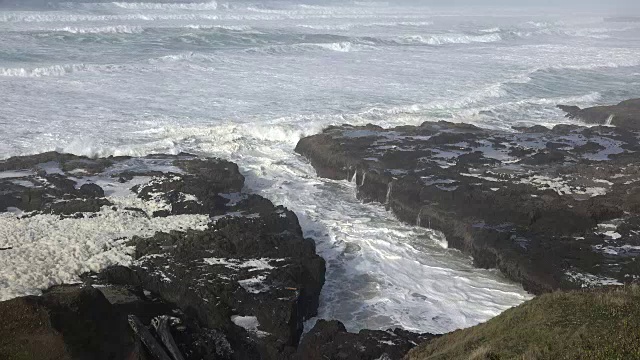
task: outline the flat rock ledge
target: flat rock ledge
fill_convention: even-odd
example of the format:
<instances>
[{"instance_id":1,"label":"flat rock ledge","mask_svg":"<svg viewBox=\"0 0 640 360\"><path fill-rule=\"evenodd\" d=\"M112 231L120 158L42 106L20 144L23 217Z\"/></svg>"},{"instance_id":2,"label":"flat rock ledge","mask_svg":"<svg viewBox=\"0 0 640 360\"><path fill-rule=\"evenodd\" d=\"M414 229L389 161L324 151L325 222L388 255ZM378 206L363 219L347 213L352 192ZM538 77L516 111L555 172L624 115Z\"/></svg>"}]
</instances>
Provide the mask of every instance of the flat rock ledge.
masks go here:
<instances>
[{"instance_id":1,"label":"flat rock ledge","mask_svg":"<svg viewBox=\"0 0 640 360\"><path fill-rule=\"evenodd\" d=\"M177 347L185 359L301 359L334 341L333 337L312 337L298 350L304 321L316 315L325 273L325 261L316 254L314 240L305 238L294 213L259 196L243 192L244 179L235 164L220 159L200 158L189 154L148 156L143 158L115 157L95 159L53 152L0 160L0 262L6 265L0 272L0 305L0 359L155 359L128 326L128 315L134 315L153 333L152 323L162 317L167 319ZM350 353L362 353L361 343L382 344L368 352L398 360L415 345L419 335L400 331L348 334L342 326L341 335L358 341L341 346ZM320 321L312 333L327 331ZM342 358L339 352L329 358Z\"/></svg>"},{"instance_id":2,"label":"flat rock ledge","mask_svg":"<svg viewBox=\"0 0 640 360\"><path fill-rule=\"evenodd\" d=\"M638 282L640 274L640 173L639 132L626 128L606 126L587 127L559 125L551 129L540 126L515 129L511 132L482 129L472 125L446 122L426 122L419 126L404 126L387 129L373 125L363 126L342 125L327 128L320 134L304 138L297 144L296 151L309 159L320 177L344 179L355 183L358 198L366 202L377 202L387 207L403 222L443 232L449 246L471 255L476 265L485 268L498 268L509 278L523 284L526 290L538 294L559 289L571 289Z\"/></svg>"}]
</instances>

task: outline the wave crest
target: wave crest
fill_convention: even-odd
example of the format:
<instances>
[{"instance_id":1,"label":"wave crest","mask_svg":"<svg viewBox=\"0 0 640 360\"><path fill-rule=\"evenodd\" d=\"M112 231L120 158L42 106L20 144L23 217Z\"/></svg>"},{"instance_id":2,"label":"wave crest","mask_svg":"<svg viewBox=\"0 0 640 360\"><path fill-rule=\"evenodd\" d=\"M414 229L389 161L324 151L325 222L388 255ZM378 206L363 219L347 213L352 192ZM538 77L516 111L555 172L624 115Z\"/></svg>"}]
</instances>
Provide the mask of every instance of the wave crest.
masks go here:
<instances>
[{"instance_id":1,"label":"wave crest","mask_svg":"<svg viewBox=\"0 0 640 360\"><path fill-rule=\"evenodd\" d=\"M433 35L426 36L416 35L404 36L396 39L395 41L401 44L405 44L412 45L417 44L436 45L459 44L484 43L498 42L502 40L501 34L493 33L492 34L482 35L445 34Z\"/></svg>"},{"instance_id":2,"label":"wave crest","mask_svg":"<svg viewBox=\"0 0 640 360\"><path fill-rule=\"evenodd\" d=\"M31 69L19 68L0 68L0 77L35 77L58 76L63 76L70 73L80 71L85 71L89 68L83 64L72 64L70 65L56 65L45 67L40 67Z\"/></svg>"},{"instance_id":3,"label":"wave crest","mask_svg":"<svg viewBox=\"0 0 640 360\"><path fill-rule=\"evenodd\" d=\"M212 2L200 3L163 3L141 2L137 3L125 2L112 2L111 4L119 8L127 9L132 10L217 10L218 6L217 2L211 1Z\"/></svg>"},{"instance_id":4,"label":"wave crest","mask_svg":"<svg viewBox=\"0 0 640 360\"><path fill-rule=\"evenodd\" d=\"M399 22L383 22L361 23L333 24L299 24L295 27L311 29L314 30L341 30L346 31L355 28L382 27L423 27L433 25L433 22L427 21L416 22L410 21L403 21Z\"/></svg>"},{"instance_id":5,"label":"wave crest","mask_svg":"<svg viewBox=\"0 0 640 360\"><path fill-rule=\"evenodd\" d=\"M287 45L272 45L261 47L247 49L246 52L255 53L261 53L274 55L275 54L298 53L302 52L325 51L330 51L344 53L358 51L375 50L375 47L368 45L357 44L349 41L341 41L343 42L325 43L302 43Z\"/></svg>"},{"instance_id":6,"label":"wave crest","mask_svg":"<svg viewBox=\"0 0 640 360\"><path fill-rule=\"evenodd\" d=\"M75 34L136 34L144 32L144 28L137 26L117 25L115 26L110 26L89 28L73 27L66 27L46 31L65 32Z\"/></svg>"},{"instance_id":7,"label":"wave crest","mask_svg":"<svg viewBox=\"0 0 640 360\"><path fill-rule=\"evenodd\" d=\"M86 72L92 72L111 73L134 69L134 66L111 64L60 64L54 65L31 68L0 68L0 77L17 77L28 78L51 77L59 77L68 75L73 73ZM144 69L136 69L141 71Z\"/></svg>"},{"instance_id":8,"label":"wave crest","mask_svg":"<svg viewBox=\"0 0 640 360\"><path fill-rule=\"evenodd\" d=\"M233 31L251 31L254 29L250 26L238 25L207 25L189 24L182 27L184 28L198 30L206 30L217 29Z\"/></svg>"}]
</instances>

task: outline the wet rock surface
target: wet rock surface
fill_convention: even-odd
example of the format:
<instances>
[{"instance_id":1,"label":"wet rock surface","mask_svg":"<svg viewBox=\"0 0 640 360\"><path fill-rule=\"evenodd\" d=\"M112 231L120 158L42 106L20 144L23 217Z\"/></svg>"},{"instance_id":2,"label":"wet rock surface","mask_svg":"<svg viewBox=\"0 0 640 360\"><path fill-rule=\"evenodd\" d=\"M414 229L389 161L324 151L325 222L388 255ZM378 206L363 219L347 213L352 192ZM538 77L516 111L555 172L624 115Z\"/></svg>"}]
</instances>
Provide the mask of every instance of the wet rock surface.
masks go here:
<instances>
[{"instance_id":1,"label":"wet rock surface","mask_svg":"<svg viewBox=\"0 0 640 360\"><path fill-rule=\"evenodd\" d=\"M347 332L343 324L337 321L331 321L319 320L311 331L305 335L293 360L374 360L378 359L393 360L400 360L413 348L419 344L436 337L428 334L417 334L399 329L392 329L384 331L378 330L361 330L358 334Z\"/></svg>"},{"instance_id":2,"label":"wet rock surface","mask_svg":"<svg viewBox=\"0 0 640 360\"><path fill-rule=\"evenodd\" d=\"M610 125L633 130L640 130L640 99L632 99L623 101L616 105L606 106L598 106L582 109L576 106L560 105L558 107L567 113L566 117L574 119L578 119L590 124L606 125Z\"/></svg>"},{"instance_id":3,"label":"wet rock surface","mask_svg":"<svg viewBox=\"0 0 640 360\"><path fill-rule=\"evenodd\" d=\"M320 290L324 282L325 261L316 254L314 240L304 238L294 213L259 196L241 192L245 181L235 164L223 160L200 158L188 154L150 156L142 158L115 157L94 160L55 152L0 161L0 218L5 229L0 230L0 259L8 265L0 273L0 296L13 299L0 303L7 308L35 306L24 322L40 321L51 309L46 301L48 294L15 298L17 294L35 294L52 284L82 280L87 286L72 296L83 298L88 292L98 314L61 312L59 324L40 329L61 349L60 358L79 358L70 342L76 330L65 327L86 319L87 336L102 338L102 322L108 320L107 329L116 326L126 328L116 331L124 337L97 344L86 353L95 354L108 343L124 354L107 352L95 358L124 359L135 358L140 351L128 329L126 314L136 314L147 327L155 316L164 315L176 318L170 330L186 359L284 359L294 354L302 332L304 320L316 315ZM29 257L50 252L41 271L29 268ZM26 236L21 228L42 227L43 235ZM56 247L72 255L56 257ZM40 358L35 353L25 358ZM25 269L33 273L20 274Z\"/></svg>"},{"instance_id":4,"label":"wet rock surface","mask_svg":"<svg viewBox=\"0 0 640 360\"><path fill-rule=\"evenodd\" d=\"M323 133L305 138L298 143L296 151L310 159L319 176L335 179L345 179L356 183L358 197L364 201L382 203L404 222L441 231L446 237L449 246L471 254L477 266L500 269L506 276L523 284L528 291L541 293L558 289L568 289L636 282L640 273L638 258L640 251L640 173L638 133L628 129L604 126L588 128L561 124L551 129L540 126L516 129L512 132L487 130L470 125L440 122L386 129L373 125L358 127L346 125L328 128Z\"/></svg>"}]
</instances>

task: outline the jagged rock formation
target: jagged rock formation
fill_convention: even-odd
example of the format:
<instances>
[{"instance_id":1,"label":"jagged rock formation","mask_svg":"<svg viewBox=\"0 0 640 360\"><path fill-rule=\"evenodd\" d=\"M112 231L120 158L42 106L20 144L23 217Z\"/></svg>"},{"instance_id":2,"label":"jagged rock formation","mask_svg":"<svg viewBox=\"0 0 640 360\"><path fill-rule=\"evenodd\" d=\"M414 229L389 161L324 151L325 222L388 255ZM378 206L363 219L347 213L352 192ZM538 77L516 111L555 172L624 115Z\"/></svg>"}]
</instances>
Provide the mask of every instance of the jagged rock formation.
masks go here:
<instances>
[{"instance_id":1,"label":"jagged rock formation","mask_svg":"<svg viewBox=\"0 0 640 360\"><path fill-rule=\"evenodd\" d=\"M184 359L300 359L331 348L334 342L326 337L307 337L301 350L297 349L305 320L316 315L325 271L324 260L316 254L313 240L304 238L295 214L259 196L243 192L244 179L235 164L219 159L201 159L188 154L147 156L143 158L116 157L92 159L65 154L47 153L31 156L11 158L0 163L0 259L6 266L0 270L0 299L12 299L0 303L0 314L6 314L8 321L0 322L0 359L153 359L126 323L131 314L153 333L152 319L169 319L169 331ZM386 332L366 331L350 335L343 328L339 334L342 350L349 354L386 354L398 360L423 337L404 331ZM41 296L15 297L26 294L37 294L51 285L81 280L85 285L52 287ZM327 332L321 320L311 334ZM363 353L362 344L373 347ZM52 350L43 351L43 344Z\"/></svg>"},{"instance_id":2,"label":"jagged rock formation","mask_svg":"<svg viewBox=\"0 0 640 360\"><path fill-rule=\"evenodd\" d=\"M599 285L635 282L640 274L637 258L640 253L640 180L638 132L612 127L586 127L559 125L551 129L540 126L518 129L514 132L488 130L465 124L427 122L419 126L404 126L388 129L372 125L360 127L345 125L326 129L323 133L302 139L295 150L310 159L319 176L356 181L359 199L382 203L406 223L432 228L443 232L450 246L471 254L477 266L500 269L507 276L522 283L527 290L535 293Z\"/></svg>"},{"instance_id":3,"label":"jagged rock formation","mask_svg":"<svg viewBox=\"0 0 640 360\"><path fill-rule=\"evenodd\" d=\"M49 251L52 247L48 236L25 238L18 228L23 225L46 228L72 224L69 231L54 236L59 242L56 247L82 248L89 245L90 254L74 254L87 257L89 272L83 275L84 282L102 289L119 286L150 292L165 302L171 303L202 327L224 334L231 347L230 358L239 359L253 358L280 359L293 353L302 333L303 322L317 313L319 293L324 282L324 260L316 254L313 240L304 238L295 214L259 196L242 193L244 179L235 164L217 159L202 159L186 154L175 156L162 155L137 158L90 159L66 154L47 153L28 157L12 158L0 163L0 211L5 211L2 219L10 229L0 243L4 249L0 257L23 259ZM7 280L7 287L23 285L33 292L44 286L19 275L14 284ZM47 259L54 271L67 271L69 266L61 260L78 261L77 255L59 259ZM11 277L11 270L18 274L28 268L28 263L16 261L13 270L10 262L0 275ZM79 262L77 274L64 274L69 277L81 275L84 266ZM90 227L106 225L107 229L95 231ZM104 248L92 242L100 239ZM112 252L117 261L109 260ZM181 336L194 337L197 333Z\"/></svg>"}]
</instances>

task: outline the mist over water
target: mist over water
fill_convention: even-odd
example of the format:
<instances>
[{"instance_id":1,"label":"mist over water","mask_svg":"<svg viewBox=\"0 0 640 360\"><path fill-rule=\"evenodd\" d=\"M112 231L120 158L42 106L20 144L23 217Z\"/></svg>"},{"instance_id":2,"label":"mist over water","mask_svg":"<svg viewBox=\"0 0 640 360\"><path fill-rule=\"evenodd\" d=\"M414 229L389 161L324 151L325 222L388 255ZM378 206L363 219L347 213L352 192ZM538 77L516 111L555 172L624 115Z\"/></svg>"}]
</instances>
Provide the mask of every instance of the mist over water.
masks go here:
<instances>
[{"instance_id":1,"label":"mist over water","mask_svg":"<svg viewBox=\"0 0 640 360\"><path fill-rule=\"evenodd\" d=\"M442 332L479 323L530 297L519 286L504 279L498 272L473 268L470 258L445 247L442 239L425 229L402 225L379 206L361 204L355 197L355 184L319 179L309 164L292 151L299 139L332 124L374 124L389 126L446 120L504 129L517 125L551 125L568 121L554 106L560 102L584 106L617 102L640 94L640 22L610 22L594 12L579 16L552 10L529 12L506 8L483 13L462 7L446 8L364 2L324 5L286 1L264 2L56 2L38 10L11 9L6 1L0 15L0 157L54 150L94 156L189 152L237 161L247 178L247 188L297 212L306 235L315 239L328 264L327 282L322 295L320 317L343 320L350 329L401 327L419 331Z\"/></svg>"}]
</instances>

